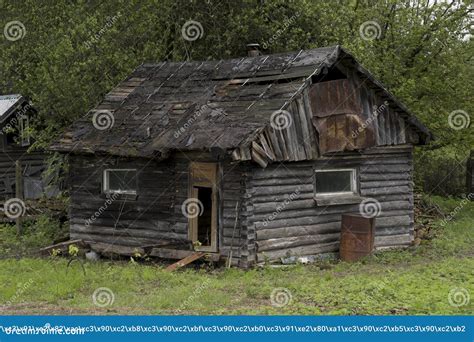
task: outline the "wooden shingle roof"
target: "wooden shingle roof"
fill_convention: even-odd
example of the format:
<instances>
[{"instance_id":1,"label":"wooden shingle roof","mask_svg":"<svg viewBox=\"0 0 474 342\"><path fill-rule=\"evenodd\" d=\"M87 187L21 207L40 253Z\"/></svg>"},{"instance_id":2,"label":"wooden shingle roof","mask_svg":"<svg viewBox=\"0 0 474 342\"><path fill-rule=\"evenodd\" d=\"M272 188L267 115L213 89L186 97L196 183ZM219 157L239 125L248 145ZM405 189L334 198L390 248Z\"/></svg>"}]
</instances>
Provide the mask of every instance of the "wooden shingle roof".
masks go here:
<instances>
[{"instance_id":1,"label":"wooden shingle roof","mask_svg":"<svg viewBox=\"0 0 474 342\"><path fill-rule=\"evenodd\" d=\"M311 81L312 76L333 65L341 58L354 58L338 46L289 53L213 61L166 62L155 64L143 64L108 94L100 104L72 126L50 149L57 151L76 153L105 153L122 156L164 157L174 150L196 150L214 148L226 150L237 147L268 125L273 112L285 108ZM417 121L413 121L413 125L418 126L418 131L429 134L426 128Z\"/></svg>"}]
</instances>

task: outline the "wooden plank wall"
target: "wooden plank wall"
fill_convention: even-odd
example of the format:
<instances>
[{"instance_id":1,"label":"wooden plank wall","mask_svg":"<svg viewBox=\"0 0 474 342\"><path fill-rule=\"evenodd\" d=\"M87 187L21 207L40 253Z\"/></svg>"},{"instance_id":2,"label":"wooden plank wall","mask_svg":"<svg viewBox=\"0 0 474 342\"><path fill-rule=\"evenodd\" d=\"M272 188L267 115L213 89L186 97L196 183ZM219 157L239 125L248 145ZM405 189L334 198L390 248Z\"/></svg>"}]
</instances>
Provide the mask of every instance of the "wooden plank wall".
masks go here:
<instances>
[{"instance_id":1,"label":"wooden plank wall","mask_svg":"<svg viewBox=\"0 0 474 342\"><path fill-rule=\"evenodd\" d=\"M80 239L124 246L139 246L148 245L160 242L160 239L181 238L186 238L186 231L172 227L172 209L174 190L174 181L175 174L173 168L165 163L160 164L156 161L143 159L118 159L114 157L70 156L70 165L71 202L70 207L70 229L71 239ZM138 193L136 200L117 199L107 206L106 202L107 198L101 191L103 170L107 168L135 168L139 170L137 187ZM102 211L97 219L87 225L86 221L98 211Z\"/></svg>"},{"instance_id":2,"label":"wooden plank wall","mask_svg":"<svg viewBox=\"0 0 474 342\"><path fill-rule=\"evenodd\" d=\"M168 239L188 239L188 219L183 215L181 205L188 197L189 167L190 161L216 161L205 153L179 153L171 159L161 162L145 159L127 159L111 157L96 158L89 156L71 156L70 161L71 203L70 207L71 229L71 238L110 244L126 247L137 247L156 244ZM224 257L228 257L231 246L233 250L233 265L247 266L249 239L245 224L248 219L245 198L245 166L230 163L230 159L220 163L220 198L222 198L222 206L219 215L219 251ZM134 168L139 169L136 200L126 200L116 199L89 225L85 225L87 220L104 206L106 199L101 190L103 170L107 168ZM235 219L235 205L239 202L239 215L233 241L232 241Z\"/></svg>"},{"instance_id":3,"label":"wooden plank wall","mask_svg":"<svg viewBox=\"0 0 474 342\"><path fill-rule=\"evenodd\" d=\"M348 77L356 87L361 100L362 108L361 118L375 131L376 145L381 146L397 145L409 143L417 143L419 138L414 130L407 122L409 116L395 105L382 90L370 82L359 72L351 68L346 68L342 65L337 65Z\"/></svg>"},{"instance_id":4,"label":"wooden plank wall","mask_svg":"<svg viewBox=\"0 0 474 342\"><path fill-rule=\"evenodd\" d=\"M359 173L358 179L361 196L374 198L381 203L382 211L376 222L376 247L404 246L409 244L413 238L412 147L404 145L399 147L375 148L362 154L350 152L331 157L326 157L313 161L269 165L265 170L256 166L251 177L248 181L247 192L251 200L248 206L253 215L248 230L255 230L256 240L256 248L249 258L254 261L276 260L289 255L314 255L319 253L338 252L341 214L349 212L359 213L359 204L353 204L317 207L313 198L313 168L332 167L356 167ZM293 193L293 200L288 200Z\"/></svg>"},{"instance_id":5,"label":"wooden plank wall","mask_svg":"<svg viewBox=\"0 0 474 342\"><path fill-rule=\"evenodd\" d=\"M295 98L285 110L274 112L267 126L260 132L256 136L253 140L250 145L245 145L235 150L232 155L233 159L239 161L252 160L257 163L262 167L266 167L269 163L279 161L299 161L318 158L317 140L312 123L312 113L308 91L306 88L303 93Z\"/></svg>"},{"instance_id":6,"label":"wooden plank wall","mask_svg":"<svg viewBox=\"0 0 474 342\"><path fill-rule=\"evenodd\" d=\"M35 152L27 153L25 148L23 149L16 149L12 151L2 152L0 149L0 197L6 199L15 197L14 184L15 186L15 160L21 160L23 171L27 168L45 166L45 154L40 152Z\"/></svg>"}]
</instances>

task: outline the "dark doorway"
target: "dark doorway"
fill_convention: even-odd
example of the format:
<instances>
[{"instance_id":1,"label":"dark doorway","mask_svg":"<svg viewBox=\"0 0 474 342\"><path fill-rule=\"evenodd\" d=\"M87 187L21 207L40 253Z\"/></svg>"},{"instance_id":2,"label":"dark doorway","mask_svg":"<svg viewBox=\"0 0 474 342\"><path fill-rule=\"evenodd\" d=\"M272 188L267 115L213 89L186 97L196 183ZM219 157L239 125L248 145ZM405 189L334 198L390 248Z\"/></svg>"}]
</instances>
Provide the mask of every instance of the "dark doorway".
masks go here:
<instances>
[{"instance_id":1,"label":"dark doorway","mask_svg":"<svg viewBox=\"0 0 474 342\"><path fill-rule=\"evenodd\" d=\"M198 237L198 241L204 246L211 246L212 230L212 188L204 187L195 187L198 191L198 199L202 205L202 212L198 219L197 233Z\"/></svg>"},{"instance_id":2,"label":"dark doorway","mask_svg":"<svg viewBox=\"0 0 474 342\"><path fill-rule=\"evenodd\" d=\"M199 215L189 217L189 239L193 242L194 250L209 252L218 252L218 246L217 236L219 204L217 183L217 163L191 162L190 167L189 199L199 205Z\"/></svg>"}]
</instances>

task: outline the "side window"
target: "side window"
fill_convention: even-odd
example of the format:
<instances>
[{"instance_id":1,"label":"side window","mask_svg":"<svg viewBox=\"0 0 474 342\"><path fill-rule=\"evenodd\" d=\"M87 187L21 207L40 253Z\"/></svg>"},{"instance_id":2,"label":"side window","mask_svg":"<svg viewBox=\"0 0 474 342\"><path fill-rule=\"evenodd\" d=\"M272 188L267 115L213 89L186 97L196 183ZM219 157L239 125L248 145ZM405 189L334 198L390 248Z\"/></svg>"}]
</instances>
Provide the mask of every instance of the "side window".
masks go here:
<instances>
[{"instance_id":1,"label":"side window","mask_svg":"<svg viewBox=\"0 0 474 342\"><path fill-rule=\"evenodd\" d=\"M356 169L329 169L327 170L315 170L315 196L342 195L357 194Z\"/></svg>"},{"instance_id":2,"label":"side window","mask_svg":"<svg viewBox=\"0 0 474 342\"><path fill-rule=\"evenodd\" d=\"M30 137L28 129L29 129L29 117L25 115L24 115L19 118L20 134L20 142L21 146L25 147L30 145Z\"/></svg>"},{"instance_id":3,"label":"side window","mask_svg":"<svg viewBox=\"0 0 474 342\"><path fill-rule=\"evenodd\" d=\"M111 194L111 193L135 195L137 191L137 169L105 169L103 176L103 189L104 193Z\"/></svg>"}]
</instances>

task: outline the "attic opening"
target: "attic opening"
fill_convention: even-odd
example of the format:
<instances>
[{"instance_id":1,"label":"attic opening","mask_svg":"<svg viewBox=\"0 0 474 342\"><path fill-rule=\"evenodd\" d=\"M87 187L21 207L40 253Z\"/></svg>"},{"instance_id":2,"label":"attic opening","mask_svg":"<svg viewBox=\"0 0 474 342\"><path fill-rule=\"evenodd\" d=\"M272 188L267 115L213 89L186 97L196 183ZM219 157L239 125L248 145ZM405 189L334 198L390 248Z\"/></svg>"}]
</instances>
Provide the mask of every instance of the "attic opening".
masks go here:
<instances>
[{"instance_id":1,"label":"attic opening","mask_svg":"<svg viewBox=\"0 0 474 342\"><path fill-rule=\"evenodd\" d=\"M328 68L325 67L319 74L313 76L312 79L313 83L325 82L330 81L338 80L347 79L347 76L341 71L336 67Z\"/></svg>"}]
</instances>

